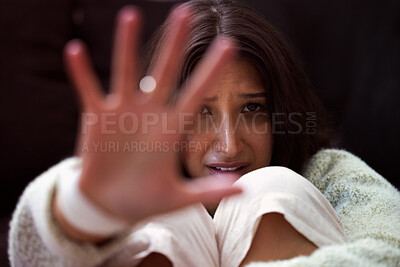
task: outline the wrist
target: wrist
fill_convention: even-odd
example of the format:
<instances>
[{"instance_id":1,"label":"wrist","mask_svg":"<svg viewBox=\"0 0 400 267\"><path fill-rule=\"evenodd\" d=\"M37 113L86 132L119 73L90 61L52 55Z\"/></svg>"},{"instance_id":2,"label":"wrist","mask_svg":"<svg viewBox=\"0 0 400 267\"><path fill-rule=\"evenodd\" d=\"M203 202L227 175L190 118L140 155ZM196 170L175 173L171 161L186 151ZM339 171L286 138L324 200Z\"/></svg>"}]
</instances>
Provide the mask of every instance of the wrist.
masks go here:
<instances>
[{"instance_id":1,"label":"wrist","mask_svg":"<svg viewBox=\"0 0 400 267\"><path fill-rule=\"evenodd\" d=\"M80 169L81 168L67 169L65 177L58 180L56 194L53 201L53 210L57 220L62 227L70 236L83 241L96 242L100 242L113 236L127 229L129 225L127 222L111 214L103 209L86 196L79 187L79 182L81 174Z\"/></svg>"},{"instance_id":2,"label":"wrist","mask_svg":"<svg viewBox=\"0 0 400 267\"><path fill-rule=\"evenodd\" d=\"M58 205L57 202L57 194L55 194L55 195L52 202L52 212L57 224L66 235L78 241L94 243L101 243L105 241L111 237L109 236L105 236L93 235L89 234L77 229L68 222L65 218L60 210Z\"/></svg>"}]
</instances>

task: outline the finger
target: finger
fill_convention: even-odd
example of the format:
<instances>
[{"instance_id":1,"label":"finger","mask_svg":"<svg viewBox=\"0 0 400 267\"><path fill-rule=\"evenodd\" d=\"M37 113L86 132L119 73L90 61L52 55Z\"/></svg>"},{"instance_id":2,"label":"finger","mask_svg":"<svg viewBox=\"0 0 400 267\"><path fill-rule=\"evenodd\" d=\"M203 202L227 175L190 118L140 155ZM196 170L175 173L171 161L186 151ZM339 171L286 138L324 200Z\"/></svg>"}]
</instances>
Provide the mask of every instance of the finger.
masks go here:
<instances>
[{"instance_id":1,"label":"finger","mask_svg":"<svg viewBox=\"0 0 400 267\"><path fill-rule=\"evenodd\" d=\"M212 44L210 48L206 53L206 54L194 71L184 89L182 94L179 98L176 111L179 113L193 113L198 109L204 95L215 80L222 69L229 61L232 58L234 50L234 43L230 38L218 37Z\"/></svg>"},{"instance_id":2,"label":"finger","mask_svg":"<svg viewBox=\"0 0 400 267\"><path fill-rule=\"evenodd\" d=\"M137 80L136 52L138 47L138 36L140 20L140 14L134 7L130 6L122 8L117 17L117 22L113 52L111 83L111 93L113 93L117 96L125 99L132 99L133 96L138 83Z\"/></svg>"},{"instance_id":3,"label":"finger","mask_svg":"<svg viewBox=\"0 0 400 267\"><path fill-rule=\"evenodd\" d=\"M99 104L103 96L99 80L98 79L89 60L85 46L80 40L70 40L66 45L64 51L65 58L67 66L67 71L76 89L85 109L95 105Z\"/></svg>"},{"instance_id":4,"label":"finger","mask_svg":"<svg viewBox=\"0 0 400 267\"><path fill-rule=\"evenodd\" d=\"M212 176L201 178L197 178L189 182L185 187L185 198L188 204L200 202L206 205L213 205L219 203L223 197L234 195L242 192L242 188L235 186L231 185L239 178L232 175L224 178Z\"/></svg>"},{"instance_id":5,"label":"finger","mask_svg":"<svg viewBox=\"0 0 400 267\"><path fill-rule=\"evenodd\" d=\"M187 34L187 29L190 19L190 13L187 8L179 7L173 11L172 15L171 23L168 27L167 32L169 33L166 40L163 44L159 56L159 60L150 72L150 75L156 80L156 92L150 96L153 100L159 103L166 103L169 95L174 86L173 83L176 79L178 70L179 63L181 62L184 47Z\"/></svg>"}]
</instances>

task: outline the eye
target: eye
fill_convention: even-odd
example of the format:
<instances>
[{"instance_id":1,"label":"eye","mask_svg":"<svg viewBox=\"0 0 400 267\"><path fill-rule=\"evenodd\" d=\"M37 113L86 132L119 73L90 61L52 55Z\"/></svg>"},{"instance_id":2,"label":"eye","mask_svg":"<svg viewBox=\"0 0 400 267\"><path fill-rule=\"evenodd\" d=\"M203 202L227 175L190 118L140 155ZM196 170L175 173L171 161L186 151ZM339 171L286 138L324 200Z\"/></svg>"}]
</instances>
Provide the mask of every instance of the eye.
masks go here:
<instances>
[{"instance_id":1,"label":"eye","mask_svg":"<svg viewBox=\"0 0 400 267\"><path fill-rule=\"evenodd\" d=\"M250 103L246 104L242 110L242 112L246 113L247 112L256 112L261 110L265 110L266 107L264 105L257 103Z\"/></svg>"},{"instance_id":2,"label":"eye","mask_svg":"<svg viewBox=\"0 0 400 267\"><path fill-rule=\"evenodd\" d=\"M200 113L200 114L204 115L211 114L211 112L208 107L205 106L201 108Z\"/></svg>"}]
</instances>

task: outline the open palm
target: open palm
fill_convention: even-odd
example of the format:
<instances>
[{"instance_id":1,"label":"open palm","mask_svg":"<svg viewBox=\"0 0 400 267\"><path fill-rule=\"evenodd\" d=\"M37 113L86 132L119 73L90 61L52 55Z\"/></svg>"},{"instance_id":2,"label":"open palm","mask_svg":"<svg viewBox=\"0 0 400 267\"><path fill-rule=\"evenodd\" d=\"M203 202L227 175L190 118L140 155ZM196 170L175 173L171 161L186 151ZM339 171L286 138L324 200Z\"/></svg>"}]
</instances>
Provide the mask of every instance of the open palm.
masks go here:
<instances>
[{"instance_id":1,"label":"open palm","mask_svg":"<svg viewBox=\"0 0 400 267\"><path fill-rule=\"evenodd\" d=\"M190 20L190 11L178 7L172 14L174 27L169 29L170 34L163 44L158 64L149 72L156 82L155 91L148 93L138 91L139 79L136 68L137 33L139 28L139 14L133 7L127 7L119 12L115 38L110 93L105 95L89 61L85 47L81 41L77 40L70 41L65 48L65 52L68 69L81 101L83 110L81 135L79 145L80 155L83 159L82 174L80 178L80 188L96 204L111 213L130 222L134 222L151 215L169 211L197 202L216 203L223 197L240 192L239 188L232 187L232 179L222 180L211 177L185 181L181 176L176 145L181 137L179 130L179 114L195 113L198 109L203 95L222 67L231 58L233 51L232 40L217 38L186 84L174 107L166 105L176 75L186 36L186 28Z\"/></svg>"}]
</instances>

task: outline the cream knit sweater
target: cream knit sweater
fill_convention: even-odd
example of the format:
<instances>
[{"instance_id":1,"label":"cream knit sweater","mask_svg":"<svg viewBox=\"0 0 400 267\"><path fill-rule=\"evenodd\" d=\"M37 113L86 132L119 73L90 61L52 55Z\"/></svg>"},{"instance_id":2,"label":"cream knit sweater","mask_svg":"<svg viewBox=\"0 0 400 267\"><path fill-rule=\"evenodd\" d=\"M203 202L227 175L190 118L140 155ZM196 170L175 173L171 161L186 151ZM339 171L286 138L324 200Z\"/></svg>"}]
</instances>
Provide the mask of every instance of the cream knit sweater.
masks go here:
<instances>
[{"instance_id":1,"label":"cream knit sweater","mask_svg":"<svg viewBox=\"0 0 400 267\"><path fill-rule=\"evenodd\" d=\"M301 266L400 266L400 193L394 187L357 157L345 151L331 149L320 151L311 158L304 172L303 176L315 185L331 203L344 226L348 243L341 245L326 246L318 249L310 256L303 256L283 261L250 263L247 267ZM123 233L112 241L101 246L75 242L63 234L55 223L51 213L51 203L57 179L70 164L78 159L70 158L50 169L30 183L22 195L12 218L9 236L9 255L12 266L112 266L112 262L106 262L109 257L122 250L125 241L130 232Z\"/></svg>"}]
</instances>

